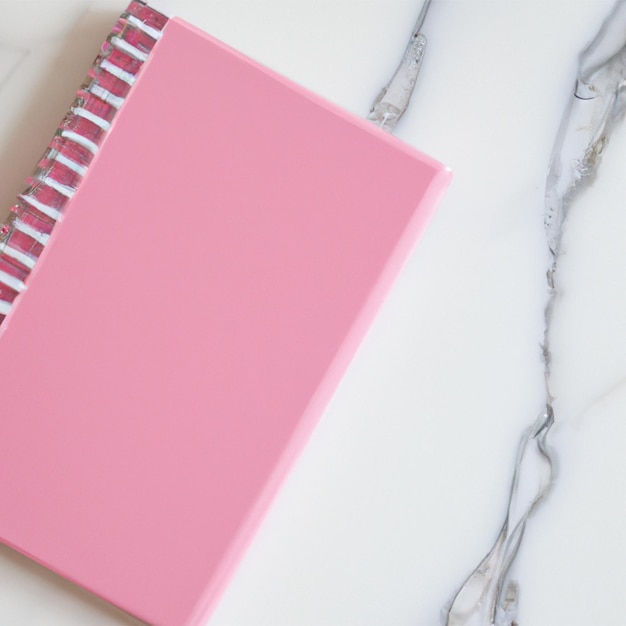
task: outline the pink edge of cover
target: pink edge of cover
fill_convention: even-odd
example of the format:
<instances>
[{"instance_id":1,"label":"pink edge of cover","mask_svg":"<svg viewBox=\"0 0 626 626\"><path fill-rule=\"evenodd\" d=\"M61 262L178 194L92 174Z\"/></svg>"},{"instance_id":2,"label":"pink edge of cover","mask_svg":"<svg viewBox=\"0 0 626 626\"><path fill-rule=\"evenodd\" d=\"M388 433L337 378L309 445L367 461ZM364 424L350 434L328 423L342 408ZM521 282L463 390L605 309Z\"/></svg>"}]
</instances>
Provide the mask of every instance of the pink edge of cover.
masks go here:
<instances>
[{"instance_id":1,"label":"pink edge of cover","mask_svg":"<svg viewBox=\"0 0 626 626\"><path fill-rule=\"evenodd\" d=\"M5 389L0 437L0 537L3 542L141 619L155 625L196 626L206 620L282 480L316 424L390 286L449 181L450 174L443 166L232 50L177 18L167 24L81 183L0 330L0 351Z\"/></svg>"}]
</instances>

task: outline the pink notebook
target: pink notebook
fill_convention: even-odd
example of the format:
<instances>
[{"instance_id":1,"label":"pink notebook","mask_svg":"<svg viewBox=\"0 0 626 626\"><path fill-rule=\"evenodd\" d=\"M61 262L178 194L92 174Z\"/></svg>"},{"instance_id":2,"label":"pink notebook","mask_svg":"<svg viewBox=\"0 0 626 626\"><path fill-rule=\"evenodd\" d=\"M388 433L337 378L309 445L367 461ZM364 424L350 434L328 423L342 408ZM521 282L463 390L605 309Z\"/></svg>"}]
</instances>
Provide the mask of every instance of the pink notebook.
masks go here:
<instances>
[{"instance_id":1,"label":"pink notebook","mask_svg":"<svg viewBox=\"0 0 626 626\"><path fill-rule=\"evenodd\" d=\"M234 51L179 19L166 19L135 1L115 29L18 205L0 261L0 312L7 315L0 327L3 393L0 441L0 540L148 623L172 626L199 625L207 618L275 492L317 422L390 285L450 179L448 171L438 163Z\"/></svg>"}]
</instances>

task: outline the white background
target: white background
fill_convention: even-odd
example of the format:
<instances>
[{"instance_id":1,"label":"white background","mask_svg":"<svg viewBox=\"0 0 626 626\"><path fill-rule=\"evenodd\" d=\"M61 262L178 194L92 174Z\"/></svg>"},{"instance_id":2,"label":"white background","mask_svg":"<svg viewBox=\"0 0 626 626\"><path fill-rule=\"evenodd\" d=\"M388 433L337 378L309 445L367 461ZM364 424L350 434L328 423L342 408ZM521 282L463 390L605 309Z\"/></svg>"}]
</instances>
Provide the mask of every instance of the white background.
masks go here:
<instances>
[{"instance_id":1,"label":"white background","mask_svg":"<svg viewBox=\"0 0 626 626\"><path fill-rule=\"evenodd\" d=\"M595 33L613 2L594 0L434 0L424 30L430 44L411 108L397 130L398 136L453 168L454 182L397 283L301 459L285 485L210 622L210 626L432 626L439 623L440 609L489 547L501 523L517 438L542 408L542 365L540 357L547 254L542 225L543 191L547 165L560 118L573 86L578 52ZM625 623L626 544L623 535L626 506L626 289L626 182L624 176L626 126L610 142L596 182L571 212L559 275L561 294L555 310L553 385L558 419L551 440L559 455L559 476L552 496L532 521L514 573L521 583L520 626L560 626ZM229 44L362 117L395 68L420 7L418 0L182 0L168 3L180 15ZM0 201L8 209L51 136L125 1L55 0L0 0ZM86 626L137 624L132 619L6 549L0 549L0 624ZM111 233L121 226L112 215Z\"/></svg>"}]
</instances>

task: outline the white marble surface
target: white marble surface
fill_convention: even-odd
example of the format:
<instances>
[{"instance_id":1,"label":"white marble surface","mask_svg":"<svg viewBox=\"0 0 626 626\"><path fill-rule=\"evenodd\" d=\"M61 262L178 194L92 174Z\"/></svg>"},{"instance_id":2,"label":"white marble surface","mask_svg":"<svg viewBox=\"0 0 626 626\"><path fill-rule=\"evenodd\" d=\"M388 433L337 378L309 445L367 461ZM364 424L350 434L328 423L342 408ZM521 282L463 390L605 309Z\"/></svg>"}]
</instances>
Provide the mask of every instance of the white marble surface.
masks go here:
<instances>
[{"instance_id":1,"label":"white marble surface","mask_svg":"<svg viewBox=\"0 0 626 626\"><path fill-rule=\"evenodd\" d=\"M425 30L430 42L413 105L396 132L402 139L448 164L455 172L454 183L395 287L294 472L288 480L211 620L210 626L430 626L438 624L441 607L491 544L501 522L517 437L542 407L542 366L540 355L547 255L542 224L542 198L547 164L560 117L573 85L577 53L597 29L612 2L595 0L434 0ZM626 543L623 534L626 504L626 250L623 244L626 233L625 126L612 138L597 180L570 214L559 275L561 295L555 309L553 384L557 422L551 440L559 455L559 475L553 494L531 523L514 573L521 583L520 626L620 624L625 620ZM420 7L417 0L182 0L170 3L180 16L362 117L395 65ZM0 0L0 200L7 209L54 131L124 0ZM137 622L5 548L0 551L0 624L84 626L133 624Z\"/></svg>"}]
</instances>

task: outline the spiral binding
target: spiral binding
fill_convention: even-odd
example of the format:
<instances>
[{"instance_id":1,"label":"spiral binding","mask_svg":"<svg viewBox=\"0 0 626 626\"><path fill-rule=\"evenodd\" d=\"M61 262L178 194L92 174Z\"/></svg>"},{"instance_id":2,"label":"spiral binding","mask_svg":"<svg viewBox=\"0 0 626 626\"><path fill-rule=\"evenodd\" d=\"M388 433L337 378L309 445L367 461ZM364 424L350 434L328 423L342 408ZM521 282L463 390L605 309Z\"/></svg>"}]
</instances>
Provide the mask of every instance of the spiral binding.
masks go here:
<instances>
[{"instance_id":1,"label":"spiral binding","mask_svg":"<svg viewBox=\"0 0 626 626\"><path fill-rule=\"evenodd\" d=\"M169 18L138 0L133 0L120 17L104 43L74 101L33 173L26 181L27 187L18 197L7 222L0 227L0 324L5 319L18 295L26 289L28 277L49 240L51 232L78 188L109 130L113 119L127 97L151 51L162 34Z\"/></svg>"}]
</instances>

